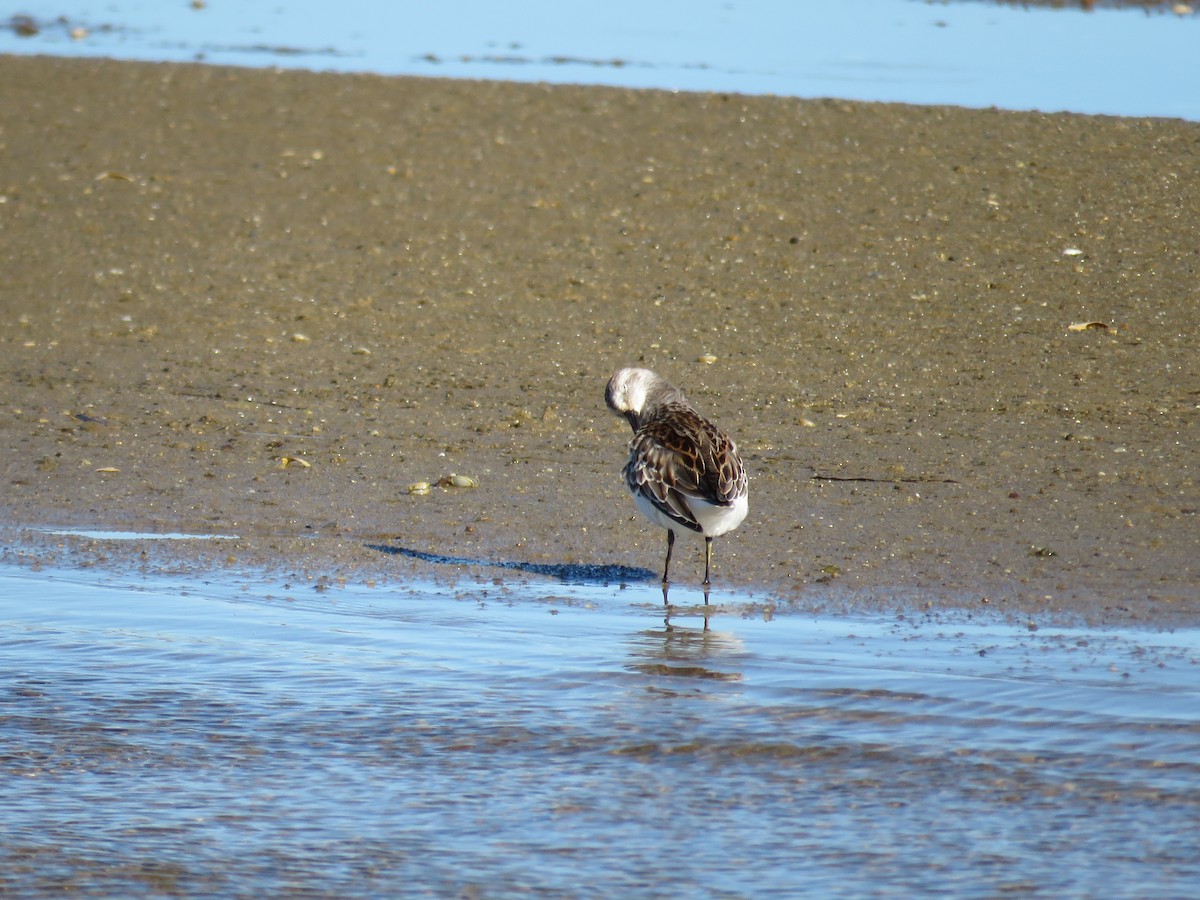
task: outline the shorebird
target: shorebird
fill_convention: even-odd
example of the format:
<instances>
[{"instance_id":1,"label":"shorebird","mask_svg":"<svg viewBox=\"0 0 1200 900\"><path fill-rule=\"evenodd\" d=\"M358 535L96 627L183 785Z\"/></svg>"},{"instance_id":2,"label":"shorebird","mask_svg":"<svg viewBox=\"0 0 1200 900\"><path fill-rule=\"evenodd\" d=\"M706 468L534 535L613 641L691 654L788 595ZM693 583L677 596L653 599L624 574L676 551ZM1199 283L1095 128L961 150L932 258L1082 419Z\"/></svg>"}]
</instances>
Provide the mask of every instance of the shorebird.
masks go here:
<instances>
[{"instance_id":1,"label":"shorebird","mask_svg":"<svg viewBox=\"0 0 1200 900\"><path fill-rule=\"evenodd\" d=\"M696 411L681 391L651 371L640 368L623 368L614 374L606 386L606 405L617 415L627 419L633 430L629 458L624 470L625 481L639 511L651 521L667 530L667 548L662 580L665 596L676 529L685 529L705 536L705 587L709 586L713 539L737 528L748 513L748 478L735 444L724 431Z\"/></svg>"}]
</instances>

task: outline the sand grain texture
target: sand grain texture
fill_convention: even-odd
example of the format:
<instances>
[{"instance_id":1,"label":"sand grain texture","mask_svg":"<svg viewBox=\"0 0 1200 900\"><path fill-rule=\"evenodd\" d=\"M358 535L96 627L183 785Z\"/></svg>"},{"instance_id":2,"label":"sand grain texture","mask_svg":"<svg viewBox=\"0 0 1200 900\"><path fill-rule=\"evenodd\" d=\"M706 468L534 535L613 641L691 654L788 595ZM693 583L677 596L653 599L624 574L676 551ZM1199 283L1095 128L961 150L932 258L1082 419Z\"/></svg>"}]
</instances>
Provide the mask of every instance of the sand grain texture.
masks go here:
<instances>
[{"instance_id":1,"label":"sand grain texture","mask_svg":"<svg viewBox=\"0 0 1200 900\"><path fill-rule=\"evenodd\" d=\"M239 533L233 548L195 550L194 565L276 567L355 578L400 577L438 567L369 549L379 543L480 561L613 566L658 568L663 534L637 519L620 477L629 429L604 409L603 384L617 366L645 364L684 388L697 406L737 437L752 475L750 519L717 545L717 585L815 603L833 594L866 605L994 606L1122 620L1195 618L1200 609L1197 418L1200 401L1200 124L804 100L9 57L0 59L0 254L0 369L5 387L0 518L11 529L48 525ZM404 487L456 473L477 477L480 487L409 495ZM677 578L700 581L701 543L677 551Z\"/></svg>"}]
</instances>

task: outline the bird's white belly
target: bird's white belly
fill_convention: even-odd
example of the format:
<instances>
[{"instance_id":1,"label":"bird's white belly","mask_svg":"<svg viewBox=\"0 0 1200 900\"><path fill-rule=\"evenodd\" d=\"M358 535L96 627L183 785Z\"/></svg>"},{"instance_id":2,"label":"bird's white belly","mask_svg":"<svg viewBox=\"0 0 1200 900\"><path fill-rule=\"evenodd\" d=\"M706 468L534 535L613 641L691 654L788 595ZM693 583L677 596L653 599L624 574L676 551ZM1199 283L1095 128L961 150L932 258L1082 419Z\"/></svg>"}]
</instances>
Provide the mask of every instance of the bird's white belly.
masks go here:
<instances>
[{"instance_id":1,"label":"bird's white belly","mask_svg":"<svg viewBox=\"0 0 1200 900\"><path fill-rule=\"evenodd\" d=\"M748 514L748 496L741 496L731 506L718 506L696 499L691 499L689 504L705 535L711 537L721 536L737 528ZM687 532L691 530L663 513L645 496L639 493L633 496L638 509L647 519L663 528L680 532Z\"/></svg>"},{"instance_id":2,"label":"bird's white belly","mask_svg":"<svg viewBox=\"0 0 1200 900\"><path fill-rule=\"evenodd\" d=\"M692 509L701 525L706 536L716 537L727 533L737 528L748 515L748 497L744 495L735 500L731 506L716 506L697 501L692 504Z\"/></svg>"}]
</instances>

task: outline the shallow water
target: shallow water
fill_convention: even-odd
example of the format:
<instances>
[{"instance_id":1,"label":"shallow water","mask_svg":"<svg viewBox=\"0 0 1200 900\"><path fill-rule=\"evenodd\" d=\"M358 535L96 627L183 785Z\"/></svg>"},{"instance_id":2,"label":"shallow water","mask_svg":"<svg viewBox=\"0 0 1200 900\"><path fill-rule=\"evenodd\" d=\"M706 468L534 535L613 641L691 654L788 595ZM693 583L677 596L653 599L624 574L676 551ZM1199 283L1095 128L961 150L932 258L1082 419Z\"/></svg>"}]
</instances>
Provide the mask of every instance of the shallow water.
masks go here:
<instances>
[{"instance_id":1,"label":"shallow water","mask_svg":"<svg viewBox=\"0 0 1200 900\"><path fill-rule=\"evenodd\" d=\"M705 626L699 593L676 589L669 621L654 586L607 587L553 583L417 585L399 588L160 578L0 568L1 767L0 893L35 897L72 889L101 896L164 893L375 895L895 896L936 892L959 896L1182 897L1200 882L1195 823L1200 817L1200 634L1016 627L975 617L830 617L765 613L762 604L723 601Z\"/></svg>"},{"instance_id":2,"label":"shallow water","mask_svg":"<svg viewBox=\"0 0 1200 900\"><path fill-rule=\"evenodd\" d=\"M334 9L320 0L244 0L238 3L164 3L145 0L58 0L49 11L24 6L25 19L0 24L0 52L112 57L444 77L536 81L969 106L1200 119L1200 94L1193 88L1200 74L1200 15L1111 8L1102 1L1094 12L1010 3L909 0L696 0L651 3L617 0L602 4L567 4L538 0L505 4L476 0L437 4L397 3L392 0L344 0Z\"/></svg>"}]
</instances>

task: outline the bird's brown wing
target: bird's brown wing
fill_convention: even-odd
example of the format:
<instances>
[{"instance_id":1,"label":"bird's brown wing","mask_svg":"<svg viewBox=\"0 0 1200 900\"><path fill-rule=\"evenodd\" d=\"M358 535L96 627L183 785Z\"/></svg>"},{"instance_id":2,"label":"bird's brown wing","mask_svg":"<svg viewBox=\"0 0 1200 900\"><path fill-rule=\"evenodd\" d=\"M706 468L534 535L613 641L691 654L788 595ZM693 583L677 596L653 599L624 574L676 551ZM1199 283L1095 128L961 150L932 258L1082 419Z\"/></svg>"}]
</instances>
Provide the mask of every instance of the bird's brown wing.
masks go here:
<instances>
[{"instance_id":1,"label":"bird's brown wing","mask_svg":"<svg viewBox=\"0 0 1200 900\"><path fill-rule=\"evenodd\" d=\"M631 457L626 469L626 478L631 490L643 495L660 511L683 526L699 532L701 527L692 511L691 502L697 500L720 506L729 506L746 491L746 475L735 444L717 427L689 409L674 409L671 415L659 417L638 429L631 444Z\"/></svg>"}]
</instances>

